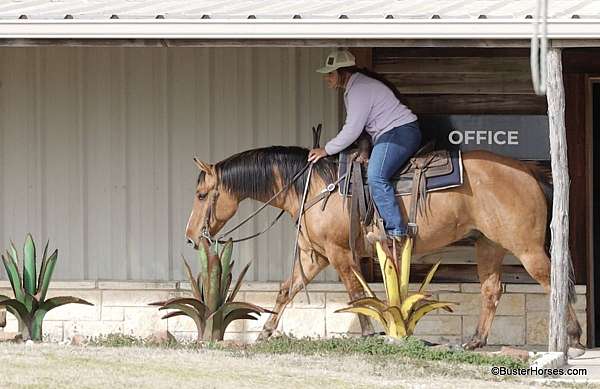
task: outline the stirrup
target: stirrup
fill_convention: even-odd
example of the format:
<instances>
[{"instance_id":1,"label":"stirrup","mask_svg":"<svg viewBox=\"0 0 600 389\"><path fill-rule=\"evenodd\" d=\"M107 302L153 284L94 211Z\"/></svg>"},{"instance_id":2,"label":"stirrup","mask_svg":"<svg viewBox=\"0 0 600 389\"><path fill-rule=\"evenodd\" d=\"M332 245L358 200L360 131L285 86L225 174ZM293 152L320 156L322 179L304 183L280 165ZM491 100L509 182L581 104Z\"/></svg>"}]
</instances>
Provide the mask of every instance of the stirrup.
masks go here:
<instances>
[{"instance_id":1,"label":"stirrup","mask_svg":"<svg viewBox=\"0 0 600 389\"><path fill-rule=\"evenodd\" d=\"M412 223L411 222L407 223L407 233L409 237L414 237L416 236L418 231L418 227L416 223Z\"/></svg>"}]
</instances>

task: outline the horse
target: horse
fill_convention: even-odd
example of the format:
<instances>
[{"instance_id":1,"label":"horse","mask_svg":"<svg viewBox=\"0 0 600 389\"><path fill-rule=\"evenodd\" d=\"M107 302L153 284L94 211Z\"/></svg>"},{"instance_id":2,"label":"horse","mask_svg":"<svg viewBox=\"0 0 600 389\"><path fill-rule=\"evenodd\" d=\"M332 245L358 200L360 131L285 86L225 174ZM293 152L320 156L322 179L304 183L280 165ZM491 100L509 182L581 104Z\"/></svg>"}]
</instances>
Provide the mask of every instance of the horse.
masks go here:
<instances>
[{"instance_id":1,"label":"horse","mask_svg":"<svg viewBox=\"0 0 600 389\"><path fill-rule=\"evenodd\" d=\"M482 296L479 321L474 334L463 346L467 349L479 348L486 344L502 291L501 282L502 262L506 253L510 252L518 258L528 273L549 293L550 281L550 262L545 246L548 221L548 205L539 171L533 165L486 151L463 152L463 186L428 193L426 213L417 215L418 232L414 239L413 253L418 254L434 251L469 236L475 236L476 261ZM307 164L308 149L292 146L273 146L243 151L213 165L193 158L199 171L191 213L186 228L187 242L197 249L202 239L214 237L235 214L241 201L251 199L277 207L297 220L308 175L307 171L297 176ZM364 297L363 289L353 271L360 271L349 245L349 230L350 216L343 198L336 190L328 200L324 209L318 204L306 210L300 223L302 232L298 241L299 255L291 274L281 285L272 314L265 323L259 339L265 339L272 335L286 307L302 288L330 264L334 267L352 300ZM314 164L306 199L315 198L327 185L336 181L337 163L330 158L323 158ZM580 342L581 330L573 305L575 297L573 279L569 286L569 313L567 329L570 347L584 349ZM359 315L362 336L373 335L373 325L367 317ZM411 200L410 196L396 197L405 216Z\"/></svg>"}]
</instances>

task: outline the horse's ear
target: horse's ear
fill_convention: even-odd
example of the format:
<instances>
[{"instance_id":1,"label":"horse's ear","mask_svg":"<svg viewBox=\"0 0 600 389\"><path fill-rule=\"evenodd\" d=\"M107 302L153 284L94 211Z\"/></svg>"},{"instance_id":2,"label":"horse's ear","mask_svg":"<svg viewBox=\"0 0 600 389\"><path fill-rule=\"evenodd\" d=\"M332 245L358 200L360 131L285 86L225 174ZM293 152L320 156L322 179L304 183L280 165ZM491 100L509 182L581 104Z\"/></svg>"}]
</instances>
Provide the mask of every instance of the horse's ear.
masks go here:
<instances>
[{"instance_id":1,"label":"horse's ear","mask_svg":"<svg viewBox=\"0 0 600 389\"><path fill-rule=\"evenodd\" d=\"M199 160L198 158L194 157L193 160L196 165L200 170L206 172L204 173L211 174L212 172L212 165L211 165Z\"/></svg>"}]
</instances>

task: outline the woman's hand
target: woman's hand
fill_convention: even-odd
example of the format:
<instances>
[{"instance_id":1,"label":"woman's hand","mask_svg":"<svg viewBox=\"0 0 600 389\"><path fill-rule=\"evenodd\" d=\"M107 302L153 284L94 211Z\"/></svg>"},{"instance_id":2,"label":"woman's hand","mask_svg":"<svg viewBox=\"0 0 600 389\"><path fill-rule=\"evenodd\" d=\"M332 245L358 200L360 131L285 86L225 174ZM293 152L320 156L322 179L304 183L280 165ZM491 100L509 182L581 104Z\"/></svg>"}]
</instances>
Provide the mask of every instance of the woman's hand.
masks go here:
<instances>
[{"instance_id":1,"label":"woman's hand","mask_svg":"<svg viewBox=\"0 0 600 389\"><path fill-rule=\"evenodd\" d=\"M308 155L308 161L311 162L315 163L322 158L328 156L328 155L324 148L317 148L310 150L310 151Z\"/></svg>"}]
</instances>

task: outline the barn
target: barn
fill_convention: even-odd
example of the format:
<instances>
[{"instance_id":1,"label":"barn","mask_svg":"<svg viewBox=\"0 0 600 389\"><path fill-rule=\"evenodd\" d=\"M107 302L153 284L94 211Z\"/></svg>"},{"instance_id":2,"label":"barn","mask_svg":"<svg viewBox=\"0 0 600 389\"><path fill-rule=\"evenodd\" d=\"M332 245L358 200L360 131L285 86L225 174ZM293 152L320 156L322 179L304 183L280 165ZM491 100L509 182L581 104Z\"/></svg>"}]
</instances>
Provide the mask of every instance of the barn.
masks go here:
<instances>
[{"instance_id":1,"label":"barn","mask_svg":"<svg viewBox=\"0 0 600 389\"><path fill-rule=\"evenodd\" d=\"M327 89L315 70L333 47L349 47L360 65L382 73L397 86L411 109L418 115L427 136L441 144L455 141L465 150L482 148L550 167L547 98L533 93L530 66L530 40L536 15L536 1L309 1L59 1L5 1L0 7L0 240L6 247L11 239L21 245L27 232L59 249L59 260L52 292L82 297L96 304L92 307L63 307L50 313L44 326L50 340L65 340L75 335L122 333L143 336L165 328L180 337L193 336L194 324L178 317L160 321L161 314L147 303L186 293L189 289L180 257L194 258L183 237L191 206L197 173L192 156L213 163L242 150L274 144L312 146L311 126L323 122L323 140L333 137L345 119L342 95ZM598 241L594 226L598 224L595 131L600 125L600 2L549 1L547 32L550 48L560 49L566 106L565 113L570 183L570 249L576 277L577 311L588 347L599 345L594 284L600 273L594 266ZM434 313L417 327L417 335L430 341L461 343L471 336L477 323L480 298L472 244L463 240L443 250L415 258L412 269L415 283L439 257L443 262L431 288L439 299L461 302L455 313ZM508 254L503 265L503 292L489 343L540 346L548 343L548 298L515 258ZM239 263L253 261L240 295L244 300L272 307L280 282L290 274L294 227L289 217L262 237L239 244L234 254ZM330 268L309 286L310 302L299 294L284 316L280 330L299 336L329 336L360 331L354 315L332 313L349 300L335 272ZM229 339L252 341L263 326L261 321L240 323L227 334ZM263 229L277 213L273 208L239 231L244 236ZM363 274L382 292L381 281L372 260L362 261ZM250 201L242 205L232 224L259 207ZM0 294L8 294L9 283L0 269ZM15 331L17 322L9 317L5 331Z\"/></svg>"}]
</instances>

